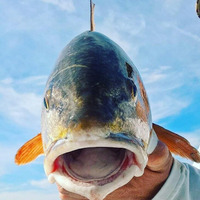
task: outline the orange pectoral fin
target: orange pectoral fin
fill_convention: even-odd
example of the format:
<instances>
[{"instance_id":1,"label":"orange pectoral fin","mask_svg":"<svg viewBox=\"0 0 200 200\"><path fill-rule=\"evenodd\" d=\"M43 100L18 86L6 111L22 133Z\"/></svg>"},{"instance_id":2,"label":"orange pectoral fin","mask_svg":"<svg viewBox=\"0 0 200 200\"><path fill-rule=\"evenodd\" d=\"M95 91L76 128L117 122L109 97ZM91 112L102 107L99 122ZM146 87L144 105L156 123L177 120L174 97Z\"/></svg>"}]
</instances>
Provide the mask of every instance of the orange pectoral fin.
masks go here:
<instances>
[{"instance_id":1,"label":"orange pectoral fin","mask_svg":"<svg viewBox=\"0 0 200 200\"><path fill-rule=\"evenodd\" d=\"M158 125L154 124L153 123L153 128L157 135L159 139L160 140L166 144L171 152L177 155L179 155L185 158L187 158L195 162L196 162L200 163L200 154L198 150L192 146L191 145L188 140L187 140L181 136L166 129Z\"/></svg>"},{"instance_id":2,"label":"orange pectoral fin","mask_svg":"<svg viewBox=\"0 0 200 200\"><path fill-rule=\"evenodd\" d=\"M44 153L43 149L41 133L39 134L30 140L25 143L17 152L16 156L15 157L15 163L18 165L22 165L30 162L37 158L40 155Z\"/></svg>"}]
</instances>

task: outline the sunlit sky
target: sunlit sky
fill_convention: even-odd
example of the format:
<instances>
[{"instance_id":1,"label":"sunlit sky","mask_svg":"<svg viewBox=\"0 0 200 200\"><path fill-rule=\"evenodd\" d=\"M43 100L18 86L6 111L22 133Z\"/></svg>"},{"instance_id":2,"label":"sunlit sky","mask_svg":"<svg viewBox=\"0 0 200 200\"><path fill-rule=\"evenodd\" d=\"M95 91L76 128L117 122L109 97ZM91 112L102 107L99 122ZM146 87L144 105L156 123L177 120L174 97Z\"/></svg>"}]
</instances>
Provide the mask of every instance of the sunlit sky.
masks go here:
<instances>
[{"instance_id":1,"label":"sunlit sky","mask_svg":"<svg viewBox=\"0 0 200 200\"><path fill-rule=\"evenodd\" d=\"M22 144L40 132L40 115L44 89L46 81L60 52L69 41L79 34L89 29L89 0L0 0L0 130L0 153L0 200L55 200L59 198L55 185L48 184L43 168L43 156L30 164L23 166L15 166L14 157L17 150ZM103 33L119 44L127 53L139 70L144 82L149 98L153 117L153 121L184 136L197 148L200 144L200 36L200 20L197 16L195 10L196 0L95 0L95 15L96 31Z\"/></svg>"}]
</instances>

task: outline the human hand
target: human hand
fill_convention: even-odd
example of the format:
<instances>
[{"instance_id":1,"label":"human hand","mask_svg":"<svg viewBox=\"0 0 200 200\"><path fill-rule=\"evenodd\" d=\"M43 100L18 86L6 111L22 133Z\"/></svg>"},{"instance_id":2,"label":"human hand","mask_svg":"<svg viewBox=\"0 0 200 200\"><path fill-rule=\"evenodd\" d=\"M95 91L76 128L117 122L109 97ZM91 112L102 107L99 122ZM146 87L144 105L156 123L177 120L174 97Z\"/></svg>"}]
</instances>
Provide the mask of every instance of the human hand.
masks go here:
<instances>
[{"instance_id":1,"label":"human hand","mask_svg":"<svg viewBox=\"0 0 200 200\"><path fill-rule=\"evenodd\" d=\"M150 156L149 154L148 163L145 169L143 176L139 177L134 177L130 182L118 189L113 192L106 197L105 200L114 200L112 199L121 200L147 200L151 199L156 195L163 185L167 179L170 173L171 168L173 163L173 158L166 145L160 141L159 141L157 146L153 153ZM60 186L58 184L58 189L60 197L61 200L85 200L87 199L81 196L67 191Z\"/></svg>"}]
</instances>

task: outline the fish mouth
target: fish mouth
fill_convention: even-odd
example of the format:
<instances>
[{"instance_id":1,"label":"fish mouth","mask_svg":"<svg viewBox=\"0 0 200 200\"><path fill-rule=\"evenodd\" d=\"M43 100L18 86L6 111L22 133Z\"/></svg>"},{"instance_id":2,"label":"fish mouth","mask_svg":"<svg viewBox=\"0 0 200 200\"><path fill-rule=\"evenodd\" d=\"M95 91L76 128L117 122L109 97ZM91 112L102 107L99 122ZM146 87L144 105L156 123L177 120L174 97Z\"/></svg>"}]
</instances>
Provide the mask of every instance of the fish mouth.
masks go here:
<instances>
[{"instance_id":1,"label":"fish mouth","mask_svg":"<svg viewBox=\"0 0 200 200\"><path fill-rule=\"evenodd\" d=\"M97 137L92 135L92 139L83 140L80 137L78 143L75 139L70 141L66 139L59 140L52 146L45 158L44 169L50 183L56 183L63 187L67 191L78 194L92 200L102 200L110 193L128 183L134 176L138 177L142 175L148 159L146 151L140 145L140 140L136 140L128 141L125 137L115 138L106 138L108 139Z\"/></svg>"},{"instance_id":2,"label":"fish mouth","mask_svg":"<svg viewBox=\"0 0 200 200\"><path fill-rule=\"evenodd\" d=\"M111 182L117 178L128 168L132 165L138 165L134 153L126 149L121 148L105 147L91 147L89 148L85 148L72 151L61 155L55 160L54 164L54 168L61 174L68 176L75 181L86 183L94 184L100 186L107 184Z\"/></svg>"}]
</instances>

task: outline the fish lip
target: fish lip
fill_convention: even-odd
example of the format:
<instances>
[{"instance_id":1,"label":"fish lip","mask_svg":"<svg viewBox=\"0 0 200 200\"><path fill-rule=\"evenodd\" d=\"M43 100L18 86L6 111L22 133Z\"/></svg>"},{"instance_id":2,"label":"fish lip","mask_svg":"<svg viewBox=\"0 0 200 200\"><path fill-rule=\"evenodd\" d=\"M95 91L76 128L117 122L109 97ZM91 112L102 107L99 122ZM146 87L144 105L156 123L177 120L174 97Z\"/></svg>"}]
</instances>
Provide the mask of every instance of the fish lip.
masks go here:
<instances>
[{"instance_id":1,"label":"fish lip","mask_svg":"<svg viewBox=\"0 0 200 200\"><path fill-rule=\"evenodd\" d=\"M138 164L142 167L144 160L147 160L147 156L145 151L143 142L139 139L135 137L133 141L133 138L130 139L127 135L123 135L125 137L118 137L122 135L123 134L121 133L117 134L111 133L110 135L105 138L99 137L91 139L87 139L83 141L75 141L66 139L62 139L58 140L52 144L50 149L47 152L45 156L44 165L45 172L47 175L51 173L53 169L53 165L55 160L61 155L75 150L83 148L98 147L104 147L123 148L135 153Z\"/></svg>"},{"instance_id":2,"label":"fish lip","mask_svg":"<svg viewBox=\"0 0 200 200\"><path fill-rule=\"evenodd\" d=\"M136 145L138 145L143 148L145 147L144 142L140 139L136 137L133 135L129 136L131 135L124 133L110 133L110 135L106 138L110 138L117 141L122 141L135 144Z\"/></svg>"},{"instance_id":3,"label":"fish lip","mask_svg":"<svg viewBox=\"0 0 200 200\"><path fill-rule=\"evenodd\" d=\"M82 177L75 172L70 168L69 163L67 164L65 157L68 154L61 155L57 158L55 162L58 168L54 171L58 170L61 174L67 176L75 181L85 183L101 186L113 181L115 179L121 175L124 171L132 165L138 165L137 161L136 161L134 153L128 150L120 148L107 148L108 150L112 149L111 151L118 149L122 154L121 158L119 158L120 163L116 165L115 166L114 170L110 171L107 175L103 176L103 177L89 178ZM89 149L89 151L94 151L95 148L86 148L86 150ZM105 149L105 147L96 148L99 149ZM69 152L68 156L69 156L71 152ZM122 157L123 155L123 159L121 159ZM120 156L121 155L117 156L120 157ZM82 150L84 149L79 149ZM59 168L58 166L59 164Z\"/></svg>"}]
</instances>

